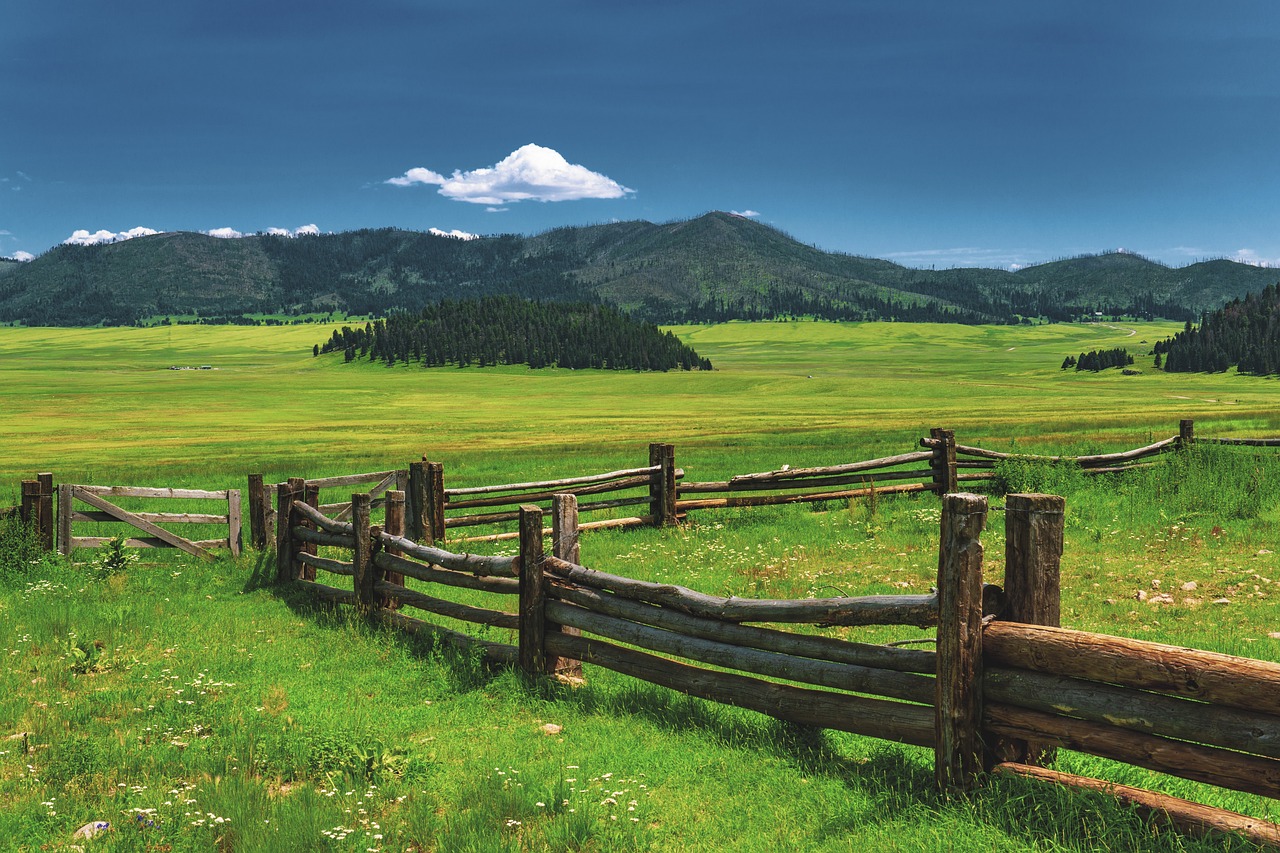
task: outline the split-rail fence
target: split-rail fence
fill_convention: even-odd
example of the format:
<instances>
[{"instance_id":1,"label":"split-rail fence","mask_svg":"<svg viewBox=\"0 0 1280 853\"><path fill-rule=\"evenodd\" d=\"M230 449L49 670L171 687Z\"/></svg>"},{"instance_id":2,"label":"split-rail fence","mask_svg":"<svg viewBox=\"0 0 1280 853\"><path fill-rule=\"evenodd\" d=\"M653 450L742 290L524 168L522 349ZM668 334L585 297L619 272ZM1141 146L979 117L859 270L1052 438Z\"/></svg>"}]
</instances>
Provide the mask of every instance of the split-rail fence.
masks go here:
<instances>
[{"instance_id":1,"label":"split-rail fence","mask_svg":"<svg viewBox=\"0 0 1280 853\"><path fill-rule=\"evenodd\" d=\"M463 646L534 675L581 676L583 661L702 698L763 712L776 718L933 748L936 784L948 792L965 791L993 771L1112 792L1194 833L1235 832L1263 844L1280 846L1280 825L1149 791L1059 773L1047 767L1059 746L1231 789L1280 798L1280 664L1059 628L1064 500L1050 495L1008 495L1005 503L1006 564L1003 588L984 584L982 536L988 509L985 496L953 492L943 497L937 590L928 594L797 600L761 600L711 596L671 584L648 582L592 570L579 562L577 496L564 493L553 498L551 553L544 552L543 509L529 504L519 509L519 555L498 557L454 553L404 537L403 493L389 492L385 525L371 524L368 495L353 494L351 522L334 521L304 501L282 495L277 553L278 581L303 585L328 601L356 606L375 618ZM936 628L935 651L876 645L785 629L790 624L829 626L904 625ZM407 615L404 608L514 632L515 643L496 642ZM488 606L449 600L449 588L478 592L494 598ZM316 555L321 546L350 551L349 561ZM341 586L316 581L317 572L351 578Z\"/></svg>"}]
</instances>

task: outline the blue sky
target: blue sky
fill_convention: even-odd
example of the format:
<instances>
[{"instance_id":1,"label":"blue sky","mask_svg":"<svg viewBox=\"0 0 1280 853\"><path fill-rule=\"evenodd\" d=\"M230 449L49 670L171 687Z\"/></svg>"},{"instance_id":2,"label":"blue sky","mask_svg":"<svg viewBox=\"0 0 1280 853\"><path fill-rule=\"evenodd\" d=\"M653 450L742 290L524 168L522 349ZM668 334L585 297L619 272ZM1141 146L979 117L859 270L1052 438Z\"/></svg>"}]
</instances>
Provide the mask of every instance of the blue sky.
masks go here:
<instances>
[{"instance_id":1,"label":"blue sky","mask_svg":"<svg viewBox=\"0 0 1280 853\"><path fill-rule=\"evenodd\" d=\"M82 231L81 240L117 239L142 229L250 233L272 229L336 231L381 226L493 234L629 219L668 221L718 209L746 213L821 248L888 258L913 266L1009 266L1122 247L1176 265L1222 256L1280 265L1280 3L1257 2L810 2L416 2L405 0L245 2L6 0L0 12L0 256L36 255Z\"/></svg>"}]
</instances>

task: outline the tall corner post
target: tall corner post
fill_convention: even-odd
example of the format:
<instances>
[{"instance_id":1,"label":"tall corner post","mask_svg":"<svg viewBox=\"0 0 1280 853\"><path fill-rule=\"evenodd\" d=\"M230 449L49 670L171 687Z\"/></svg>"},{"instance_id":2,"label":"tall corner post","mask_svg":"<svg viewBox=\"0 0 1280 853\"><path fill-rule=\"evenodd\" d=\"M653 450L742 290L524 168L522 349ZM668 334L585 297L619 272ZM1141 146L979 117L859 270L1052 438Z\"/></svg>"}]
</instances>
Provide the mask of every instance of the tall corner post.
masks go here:
<instances>
[{"instance_id":1,"label":"tall corner post","mask_svg":"<svg viewBox=\"0 0 1280 853\"><path fill-rule=\"evenodd\" d=\"M971 790L985 766L981 733L982 711L982 688L983 550L980 540L987 516L987 501L984 496L962 493L943 496L938 577L937 675L935 686L935 780L940 789L949 793Z\"/></svg>"},{"instance_id":2,"label":"tall corner post","mask_svg":"<svg viewBox=\"0 0 1280 853\"><path fill-rule=\"evenodd\" d=\"M1001 618L1006 621L1053 627L1060 627L1061 601L1060 567L1064 540L1065 499L1060 496L1041 494L1008 494L1005 506L1005 606ZM1053 747L1012 738L996 737L988 744L994 760L1040 765L1052 762L1056 752Z\"/></svg>"},{"instance_id":3,"label":"tall corner post","mask_svg":"<svg viewBox=\"0 0 1280 853\"><path fill-rule=\"evenodd\" d=\"M368 493L356 492L351 497L354 545L353 550L353 589L357 602L357 606L363 610L371 609L376 606L374 587L376 576L373 560L374 547L373 532L371 522L371 497Z\"/></svg>"},{"instance_id":4,"label":"tall corner post","mask_svg":"<svg viewBox=\"0 0 1280 853\"><path fill-rule=\"evenodd\" d=\"M933 491L940 497L954 493L958 490L958 475L956 459L956 445L954 431L949 429L933 428L930 432L932 443L933 457L930 462L933 478Z\"/></svg>"},{"instance_id":5,"label":"tall corner post","mask_svg":"<svg viewBox=\"0 0 1280 853\"><path fill-rule=\"evenodd\" d=\"M518 659L520 668L528 675L539 675L547 672L547 655L545 645L546 623L545 609L546 599L546 584L543 561L544 557L542 520L543 510L535 505L520 505L519 510L519 614Z\"/></svg>"},{"instance_id":6,"label":"tall corner post","mask_svg":"<svg viewBox=\"0 0 1280 853\"><path fill-rule=\"evenodd\" d=\"M649 467L657 469L651 473L650 490L650 514L656 527L670 526L677 522L677 497L675 455L675 448L673 444L651 443L649 447Z\"/></svg>"},{"instance_id":7,"label":"tall corner post","mask_svg":"<svg viewBox=\"0 0 1280 853\"><path fill-rule=\"evenodd\" d=\"M552 549L554 557L571 563L580 564L579 521L577 495L567 493L553 495L552 514ZM583 673L581 660L554 656L548 656L548 671L556 675L571 679L581 679ZM580 636L581 630L569 626L549 625L546 630L555 630L567 635Z\"/></svg>"}]
</instances>

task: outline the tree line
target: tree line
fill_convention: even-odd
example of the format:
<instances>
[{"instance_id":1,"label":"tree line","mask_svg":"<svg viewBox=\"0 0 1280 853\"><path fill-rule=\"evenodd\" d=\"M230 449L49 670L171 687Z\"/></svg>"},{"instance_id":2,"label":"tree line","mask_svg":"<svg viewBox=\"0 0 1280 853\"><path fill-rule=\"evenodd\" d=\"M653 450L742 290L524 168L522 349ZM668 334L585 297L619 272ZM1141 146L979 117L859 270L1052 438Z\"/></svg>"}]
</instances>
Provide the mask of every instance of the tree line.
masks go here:
<instances>
[{"instance_id":1,"label":"tree line","mask_svg":"<svg viewBox=\"0 0 1280 853\"><path fill-rule=\"evenodd\" d=\"M608 306L586 303L547 303L502 296L471 300L447 300L426 306L419 312L395 311L360 328L341 327L325 343L314 348L312 354L343 352L345 360L368 359L386 364L417 363L425 367L455 365L459 367L525 363L532 368L552 367L633 370L712 370L712 364L669 332L662 332L656 325L638 321Z\"/></svg>"},{"instance_id":2,"label":"tree line","mask_svg":"<svg viewBox=\"0 0 1280 853\"><path fill-rule=\"evenodd\" d=\"M1261 292L1248 294L1242 299L1236 298L1217 311L1204 314L1198 327L1186 322L1183 331L1155 345L1157 367L1163 356L1163 368L1170 372L1222 372L1235 365L1241 373L1260 375L1280 375L1280 287L1268 284Z\"/></svg>"},{"instance_id":3,"label":"tree line","mask_svg":"<svg viewBox=\"0 0 1280 853\"><path fill-rule=\"evenodd\" d=\"M1085 370L1095 372L1114 367L1122 367L1134 364L1134 357L1124 348L1105 349L1080 353L1078 357L1067 355L1060 368L1064 370L1073 368L1078 371Z\"/></svg>"}]
</instances>

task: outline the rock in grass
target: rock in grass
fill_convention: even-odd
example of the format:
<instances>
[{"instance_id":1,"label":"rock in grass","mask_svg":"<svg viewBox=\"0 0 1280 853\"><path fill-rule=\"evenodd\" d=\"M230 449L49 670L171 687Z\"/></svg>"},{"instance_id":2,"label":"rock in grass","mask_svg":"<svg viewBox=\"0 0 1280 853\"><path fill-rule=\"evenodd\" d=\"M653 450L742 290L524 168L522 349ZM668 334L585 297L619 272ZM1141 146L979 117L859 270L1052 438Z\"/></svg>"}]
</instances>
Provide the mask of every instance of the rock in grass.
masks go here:
<instances>
[{"instance_id":1,"label":"rock in grass","mask_svg":"<svg viewBox=\"0 0 1280 853\"><path fill-rule=\"evenodd\" d=\"M110 823L106 821L93 821L82 826L73 833L73 838L82 838L87 839L92 838L105 831L110 830Z\"/></svg>"}]
</instances>

